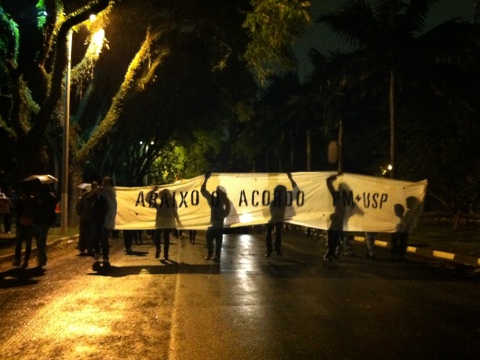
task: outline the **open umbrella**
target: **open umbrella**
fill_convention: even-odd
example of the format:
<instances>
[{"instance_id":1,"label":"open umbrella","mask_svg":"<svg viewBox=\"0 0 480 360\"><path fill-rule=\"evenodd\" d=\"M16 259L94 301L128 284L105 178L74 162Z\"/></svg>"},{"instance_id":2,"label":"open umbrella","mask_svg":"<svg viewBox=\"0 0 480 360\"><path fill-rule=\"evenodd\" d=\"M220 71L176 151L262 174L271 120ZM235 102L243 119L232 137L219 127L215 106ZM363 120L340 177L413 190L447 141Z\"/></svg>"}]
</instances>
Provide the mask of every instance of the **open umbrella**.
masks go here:
<instances>
[{"instance_id":1,"label":"open umbrella","mask_svg":"<svg viewBox=\"0 0 480 360\"><path fill-rule=\"evenodd\" d=\"M90 191L91 189L91 184L89 183L82 183L77 186L78 188L86 191Z\"/></svg>"},{"instance_id":2,"label":"open umbrella","mask_svg":"<svg viewBox=\"0 0 480 360\"><path fill-rule=\"evenodd\" d=\"M27 183L31 182L38 181L42 184L51 184L59 181L52 175L31 175L25 178L20 181L22 183Z\"/></svg>"}]
</instances>

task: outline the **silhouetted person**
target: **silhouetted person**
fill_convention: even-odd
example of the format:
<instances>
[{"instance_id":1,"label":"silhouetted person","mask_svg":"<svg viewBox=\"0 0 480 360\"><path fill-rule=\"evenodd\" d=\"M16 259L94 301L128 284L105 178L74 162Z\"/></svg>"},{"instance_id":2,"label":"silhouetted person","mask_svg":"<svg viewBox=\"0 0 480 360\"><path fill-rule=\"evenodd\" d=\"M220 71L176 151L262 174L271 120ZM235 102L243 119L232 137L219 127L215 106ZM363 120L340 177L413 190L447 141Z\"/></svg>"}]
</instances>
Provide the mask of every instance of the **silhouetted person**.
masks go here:
<instances>
[{"instance_id":1,"label":"silhouetted person","mask_svg":"<svg viewBox=\"0 0 480 360\"><path fill-rule=\"evenodd\" d=\"M177 209L176 203L171 193L168 189L164 189L159 192L158 202L156 206L157 211L156 216L156 221L154 233L154 240L156 249L155 258L159 258L161 251L161 237L163 234L164 244L164 260L169 260L170 235L177 225L181 225Z\"/></svg>"},{"instance_id":2,"label":"silhouetted person","mask_svg":"<svg viewBox=\"0 0 480 360\"><path fill-rule=\"evenodd\" d=\"M197 230L189 230L189 240L191 244L195 244Z\"/></svg>"},{"instance_id":3,"label":"silhouetted person","mask_svg":"<svg viewBox=\"0 0 480 360\"><path fill-rule=\"evenodd\" d=\"M215 240L215 254L214 261L220 261L221 251L223 239L223 235L224 221L229 214L231 208L230 201L227 196L226 190L221 186L217 186L216 190L213 195L207 191L206 186L207 182L211 175L208 171L205 175L205 179L201 187L201 193L206 198L211 210L211 214L210 221L211 225L207 230L206 234L207 254L204 260L210 260L214 253L214 247L213 243Z\"/></svg>"},{"instance_id":4,"label":"silhouetted person","mask_svg":"<svg viewBox=\"0 0 480 360\"><path fill-rule=\"evenodd\" d=\"M327 232L327 251L324 256L324 260L331 261L333 258L338 259L338 255L336 254L336 250L339 245L340 238L344 235L344 226L348 221L349 217L353 215L355 211L359 212L358 206L354 203L351 205L351 209L347 210L347 203L343 196L349 196L351 189L344 183L340 183L338 186L338 191L334 191L333 182L337 179L338 175L336 174L327 178L327 186L333 201L334 211L330 216L331 223Z\"/></svg>"},{"instance_id":5,"label":"silhouetted person","mask_svg":"<svg viewBox=\"0 0 480 360\"><path fill-rule=\"evenodd\" d=\"M15 252L13 266L21 266L21 255L23 242L25 242L25 250L23 267L27 268L31 252L33 233L33 225L32 214L34 207L34 201L29 190L24 190L21 194L16 205L17 211L16 233Z\"/></svg>"},{"instance_id":6,"label":"silhouetted person","mask_svg":"<svg viewBox=\"0 0 480 360\"><path fill-rule=\"evenodd\" d=\"M33 238L35 238L37 249L37 255L38 265L41 267L47 264L46 246L48 234L50 227L54 225L56 220L56 213L55 211L58 200L54 193L51 190L50 185L46 184L42 184L37 190L34 196L34 207L32 212L33 232Z\"/></svg>"},{"instance_id":7,"label":"silhouetted person","mask_svg":"<svg viewBox=\"0 0 480 360\"><path fill-rule=\"evenodd\" d=\"M286 206L292 204L287 204L287 188L283 185L277 185L274 190L274 198L270 205L270 213L271 217L266 226L266 252L265 257L270 257L274 247L277 256L282 254L282 229L283 223L286 217ZM292 198L295 198L299 190L297 185L292 178L291 173L287 173L288 177L291 182L293 189L292 194ZM273 236L273 232L275 232L275 243L272 245Z\"/></svg>"},{"instance_id":8,"label":"silhouetted person","mask_svg":"<svg viewBox=\"0 0 480 360\"><path fill-rule=\"evenodd\" d=\"M84 253L86 250L89 255L94 255L93 236L93 227L92 223L93 209L93 204L90 202L94 200L91 197L89 200L89 195L98 187L98 183L94 181L90 184L90 188L84 191L79 198L76 207L76 211L80 218L79 231L79 239L78 244L80 252Z\"/></svg>"},{"instance_id":9,"label":"silhouetted person","mask_svg":"<svg viewBox=\"0 0 480 360\"><path fill-rule=\"evenodd\" d=\"M94 209L95 209L92 219L94 226L94 237L95 259L97 261L100 257L100 247L102 251L102 257L104 266L110 266L109 255L109 243L108 239L111 230L114 229L117 206L116 194L115 192L113 179L110 177L104 177L101 186L94 190L90 196L97 196Z\"/></svg>"},{"instance_id":10,"label":"silhouetted person","mask_svg":"<svg viewBox=\"0 0 480 360\"><path fill-rule=\"evenodd\" d=\"M420 212L422 211L422 207L419 201L416 197L411 196L406 199L407 212L402 204L394 204L394 213L399 218L399 222L396 227L396 232L391 235L391 260L405 261L407 260L405 256L407 248L409 234L416 226Z\"/></svg>"}]
</instances>

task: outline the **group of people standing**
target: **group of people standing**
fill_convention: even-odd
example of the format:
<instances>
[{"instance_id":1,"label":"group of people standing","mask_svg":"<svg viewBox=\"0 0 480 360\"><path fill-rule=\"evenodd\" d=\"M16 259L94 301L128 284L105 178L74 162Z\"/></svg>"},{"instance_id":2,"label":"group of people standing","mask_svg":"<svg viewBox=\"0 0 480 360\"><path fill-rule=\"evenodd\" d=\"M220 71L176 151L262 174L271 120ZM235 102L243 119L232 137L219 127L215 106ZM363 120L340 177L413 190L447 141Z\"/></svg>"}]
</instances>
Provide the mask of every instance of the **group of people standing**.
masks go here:
<instances>
[{"instance_id":1,"label":"group of people standing","mask_svg":"<svg viewBox=\"0 0 480 360\"><path fill-rule=\"evenodd\" d=\"M56 220L56 213L55 211L58 200L50 184L44 184L39 181L34 181L24 185L18 197L15 201L15 207L17 216L16 221L16 229L15 252L13 266L17 266L28 267L29 262L32 250L32 240L35 239L37 248L37 256L38 266L42 267L47 264L46 242L49 230ZM23 264L21 257L23 243L25 243L25 250Z\"/></svg>"},{"instance_id":2,"label":"group of people standing","mask_svg":"<svg viewBox=\"0 0 480 360\"><path fill-rule=\"evenodd\" d=\"M79 248L82 253L86 252L91 255L97 260L102 256L104 265L109 266L109 236L115 226L115 220L117 205L113 179L105 176L100 187L94 181L90 188L83 193L78 201L77 210L80 220ZM231 216L233 206L228 197L225 189L219 185L211 194L206 187L211 174L207 172L201 187L201 194L206 199L211 211L210 218L210 225L206 232L206 241L207 253L204 260L220 261L224 230L227 217ZM169 260L170 236L173 231L182 226L171 192L167 189L163 189L158 194L154 192L160 188L156 185L146 196L147 203L156 209L155 229L152 234L155 251L155 258L160 258L162 238L164 246L163 251L163 260ZM278 256L282 254L282 230L284 222L294 215L289 213L285 203L287 188L281 184L275 188L273 201L270 206L270 219L266 225L266 233L265 237L266 249L265 257L270 257L274 249ZM343 206L335 205L335 211L331 215L331 225L327 232L327 251L323 260L338 259L340 246L343 245L345 255L354 255L353 249L350 243L350 235L342 230L346 214ZM396 213L401 219L396 233L392 234L392 258L399 260L405 259L406 246L409 232L405 223L405 217L399 208ZM366 232L365 237L367 248L366 258L375 259L374 248L376 233ZM131 253L132 232L138 230L125 230L125 252ZM335 191L332 184L338 175L334 175L327 179L327 185L332 195ZM289 172L288 177L291 183L293 195L300 190ZM194 245L196 230L190 230L190 242ZM340 183L339 189L347 185Z\"/></svg>"}]
</instances>

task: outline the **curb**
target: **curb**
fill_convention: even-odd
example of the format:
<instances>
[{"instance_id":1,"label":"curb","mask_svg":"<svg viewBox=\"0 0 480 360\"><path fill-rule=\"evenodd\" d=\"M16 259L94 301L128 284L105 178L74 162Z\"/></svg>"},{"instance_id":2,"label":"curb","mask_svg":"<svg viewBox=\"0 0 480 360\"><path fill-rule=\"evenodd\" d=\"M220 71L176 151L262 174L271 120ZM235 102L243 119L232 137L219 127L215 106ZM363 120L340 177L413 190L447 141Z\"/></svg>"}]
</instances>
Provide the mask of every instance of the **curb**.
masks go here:
<instances>
[{"instance_id":1,"label":"curb","mask_svg":"<svg viewBox=\"0 0 480 360\"><path fill-rule=\"evenodd\" d=\"M463 255L450 253L436 250L429 250L423 249L416 247L411 246L407 246L407 252L410 253L425 257L438 258L443 260L447 260L458 263L468 266L472 266L476 267L480 266L480 258L472 256ZM375 240L375 246L385 248L389 247L389 242L380 240ZM354 241L365 242L365 237L355 236Z\"/></svg>"}]
</instances>

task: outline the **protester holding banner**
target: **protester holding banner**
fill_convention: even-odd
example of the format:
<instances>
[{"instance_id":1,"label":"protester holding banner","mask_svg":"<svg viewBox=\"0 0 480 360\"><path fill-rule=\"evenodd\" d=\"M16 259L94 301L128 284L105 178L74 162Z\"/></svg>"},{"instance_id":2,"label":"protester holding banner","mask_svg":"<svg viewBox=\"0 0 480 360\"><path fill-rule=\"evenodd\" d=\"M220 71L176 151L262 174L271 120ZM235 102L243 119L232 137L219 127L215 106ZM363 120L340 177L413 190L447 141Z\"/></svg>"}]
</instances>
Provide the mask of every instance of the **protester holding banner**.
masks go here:
<instances>
[{"instance_id":1,"label":"protester holding banner","mask_svg":"<svg viewBox=\"0 0 480 360\"><path fill-rule=\"evenodd\" d=\"M416 226L419 216L423 209L423 205L415 196L411 196L406 199L407 212L403 205L398 203L394 205L394 209L395 215L400 219L396 229L397 231L391 235L391 259L398 261L405 261L407 260L405 256L407 248L409 234Z\"/></svg>"},{"instance_id":2,"label":"protester holding banner","mask_svg":"<svg viewBox=\"0 0 480 360\"><path fill-rule=\"evenodd\" d=\"M338 254L335 252L339 245L341 237L345 234L345 228L348 228L348 219L355 214L363 215L363 211L353 202L350 204L341 197L345 196L349 196L352 192L348 185L343 181L338 184L338 190L334 190L333 182L338 179L338 175L329 176L326 181L329 192L333 201L334 211L330 216L330 225L327 231L327 240L328 248L323 260L330 261L334 258L339 259Z\"/></svg>"},{"instance_id":3,"label":"protester holding banner","mask_svg":"<svg viewBox=\"0 0 480 360\"><path fill-rule=\"evenodd\" d=\"M206 234L207 254L204 260L209 260L213 256L214 250L213 242L215 241L215 254L214 261L220 262L221 251L223 239L223 235L224 221L230 212L231 205L225 189L221 186L217 186L215 193L215 196L206 189L207 182L211 175L211 173L207 172L203 183L201 187L201 194L207 201L210 208L210 221L211 225L207 230Z\"/></svg>"},{"instance_id":4,"label":"protester holding banner","mask_svg":"<svg viewBox=\"0 0 480 360\"><path fill-rule=\"evenodd\" d=\"M158 202L155 206L157 210L156 217L156 222L154 234L154 240L156 249L155 258L159 258L161 251L161 237L163 233L164 245L164 260L169 260L170 233L178 226L182 226L177 211L177 206L169 189L164 189L159 193Z\"/></svg>"},{"instance_id":5,"label":"protester holding banner","mask_svg":"<svg viewBox=\"0 0 480 360\"><path fill-rule=\"evenodd\" d=\"M281 246L281 240L283 223L286 217L286 211L287 205L291 207L291 204L287 204L287 188L283 185L276 185L274 192L274 199L270 204L270 213L271 217L266 226L266 250L265 257L270 257L273 250L272 241L274 231L275 233L275 240L274 247L277 255L282 255ZM286 173L291 182L293 189L291 198L295 198L299 190L297 185L293 179L291 173Z\"/></svg>"}]
</instances>

